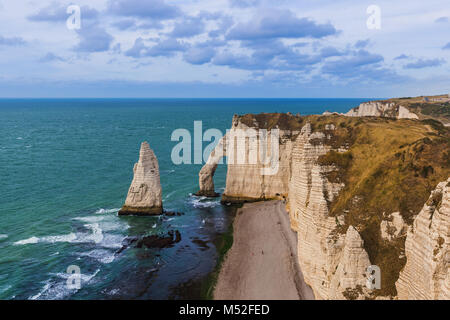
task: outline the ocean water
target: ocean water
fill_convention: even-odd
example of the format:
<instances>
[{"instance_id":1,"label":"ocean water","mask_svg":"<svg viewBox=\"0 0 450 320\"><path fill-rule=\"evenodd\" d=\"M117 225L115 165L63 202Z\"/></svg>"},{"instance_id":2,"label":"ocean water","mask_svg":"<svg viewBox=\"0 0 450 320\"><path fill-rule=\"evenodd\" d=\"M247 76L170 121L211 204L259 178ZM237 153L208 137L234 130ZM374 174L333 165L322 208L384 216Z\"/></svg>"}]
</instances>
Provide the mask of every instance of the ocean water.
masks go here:
<instances>
[{"instance_id":1,"label":"ocean water","mask_svg":"<svg viewBox=\"0 0 450 320\"><path fill-rule=\"evenodd\" d=\"M202 121L203 129L216 128L223 132L230 127L233 114L268 112L288 112L306 114L322 113L326 110L344 112L368 99L137 99L51 99L26 100L2 99L0 106L0 299L161 299L202 298L201 283L216 265L218 255L214 241L226 231L230 224L231 209L220 204L219 199L200 198L192 195L198 188L198 175L201 165L174 165L171 160L171 150L178 143L170 140L173 130L183 128L193 132L194 121ZM186 215L174 217L118 217L117 213L124 201L132 178L133 165L138 159L141 141L148 141L158 157L163 191L163 203L166 210L182 211ZM180 230L182 240L173 247L165 249L139 249L130 247L118 254L126 237L168 233L169 230ZM81 273L81 285L80 289L67 287L69 266L78 266ZM224 191L226 166L220 165L215 176L216 191Z\"/></svg>"}]
</instances>

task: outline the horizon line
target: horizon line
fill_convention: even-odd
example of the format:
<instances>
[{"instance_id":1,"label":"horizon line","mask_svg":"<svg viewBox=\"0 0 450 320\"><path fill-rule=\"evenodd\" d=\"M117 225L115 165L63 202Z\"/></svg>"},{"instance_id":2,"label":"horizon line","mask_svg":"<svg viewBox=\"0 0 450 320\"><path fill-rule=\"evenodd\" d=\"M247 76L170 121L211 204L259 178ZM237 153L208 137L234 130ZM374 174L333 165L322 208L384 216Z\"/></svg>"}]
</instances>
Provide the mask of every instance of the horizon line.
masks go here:
<instances>
[{"instance_id":1,"label":"horizon line","mask_svg":"<svg viewBox=\"0 0 450 320\"><path fill-rule=\"evenodd\" d=\"M148 99L157 99L166 100L171 99L175 100L190 99L205 99L203 100L212 99L257 99L262 100L267 99L284 99L289 100L300 99L390 99L385 97L0 97L0 101L1 100L40 99L52 100L65 99L80 99L78 100L87 99L111 99L109 100L118 99L139 99L143 100Z\"/></svg>"}]
</instances>

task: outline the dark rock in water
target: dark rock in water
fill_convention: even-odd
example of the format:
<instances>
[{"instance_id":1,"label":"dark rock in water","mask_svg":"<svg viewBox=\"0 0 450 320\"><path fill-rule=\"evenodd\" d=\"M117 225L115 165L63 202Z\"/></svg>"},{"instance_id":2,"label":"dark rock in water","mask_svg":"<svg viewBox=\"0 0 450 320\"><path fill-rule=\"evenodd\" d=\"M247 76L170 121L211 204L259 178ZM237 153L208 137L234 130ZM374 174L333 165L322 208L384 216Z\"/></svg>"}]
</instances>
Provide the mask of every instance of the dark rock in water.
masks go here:
<instances>
[{"instance_id":1,"label":"dark rock in water","mask_svg":"<svg viewBox=\"0 0 450 320\"><path fill-rule=\"evenodd\" d=\"M210 191L200 190L198 192L193 195L198 196L202 196L212 198L219 197L220 195L220 193L216 193L215 191L208 190Z\"/></svg>"},{"instance_id":2,"label":"dark rock in water","mask_svg":"<svg viewBox=\"0 0 450 320\"><path fill-rule=\"evenodd\" d=\"M170 248L175 244L181 241L181 233L177 230L172 230L167 233L167 236L152 235L148 236L140 237L129 237L125 238L122 242L122 247L116 251L115 255L118 255L135 243L135 248L140 248L144 247L151 248Z\"/></svg>"},{"instance_id":3,"label":"dark rock in water","mask_svg":"<svg viewBox=\"0 0 450 320\"><path fill-rule=\"evenodd\" d=\"M177 230L176 229L175 236L176 234L175 242L177 243L181 241L181 235L179 231Z\"/></svg>"},{"instance_id":4,"label":"dark rock in water","mask_svg":"<svg viewBox=\"0 0 450 320\"><path fill-rule=\"evenodd\" d=\"M122 245L127 246L131 245L132 244L138 240L138 237L128 237L126 238L122 241Z\"/></svg>"},{"instance_id":5,"label":"dark rock in water","mask_svg":"<svg viewBox=\"0 0 450 320\"><path fill-rule=\"evenodd\" d=\"M122 242L122 247L117 251L116 251L115 255L117 255L121 253L126 249L132 244L138 241L138 237L126 237Z\"/></svg>"},{"instance_id":6,"label":"dark rock in water","mask_svg":"<svg viewBox=\"0 0 450 320\"><path fill-rule=\"evenodd\" d=\"M165 211L162 213L167 216L181 216L185 214L181 212Z\"/></svg>"},{"instance_id":7,"label":"dark rock in water","mask_svg":"<svg viewBox=\"0 0 450 320\"><path fill-rule=\"evenodd\" d=\"M167 234L167 236L162 236L154 235L146 236L138 240L136 246L137 248L141 248L144 246L148 248L166 248L171 247L176 243L180 242L181 240L181 235L179 231L177 229L175 232L171 230Z\"/></svg>"}]
</instances>

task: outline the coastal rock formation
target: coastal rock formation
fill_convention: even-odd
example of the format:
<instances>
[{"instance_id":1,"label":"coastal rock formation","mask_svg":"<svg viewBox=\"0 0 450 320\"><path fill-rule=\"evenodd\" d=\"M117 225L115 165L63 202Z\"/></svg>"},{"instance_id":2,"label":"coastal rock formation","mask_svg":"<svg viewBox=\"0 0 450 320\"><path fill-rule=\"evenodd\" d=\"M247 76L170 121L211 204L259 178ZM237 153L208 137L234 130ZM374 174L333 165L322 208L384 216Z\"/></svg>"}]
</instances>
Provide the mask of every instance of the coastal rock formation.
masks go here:
<instances>
[{"instance_id":1,"label":"coastal rock formation","mask_svg":"<svg viewBox=\"0 0 450 320\"><path fill-rule=\"evenodd\" d=\"M402 119L417 119L419 118L415 113L411 112L406 108L400 105L398 105L392 102L373 101L373 102L362 103L357 107L352 109L344 115L346 116L359 117L371 116L380 117L388 117Z\"/></svg>"},{"instance_id":2,"label":"coastal rock formation","mask_svg":"<svg viewBox=\"0 0 450 320\"><path fill-rule=\"evenodd\" d=\"M359 106L352 109L346 114L347 116L358 117L370 116L396 118L399 119L414 119L425 120L429 119L441 122L445 126L450 126L450 98L446 95L441 95L439 96L431 96L411 97L395 98L377 101L372 101L360 104Z\"/></svg>"},{"instance_id":3,"label":"coastal rock formation","mask_svg":"<svg viewBox=\"0 0 450 320\"><path fill-rule=\"evenodd\" d=\"M119 212L119 215L157 215L163 213L162 202L162 191L161 187L158 161L153 151L147 142L143 142L141 145L139 161L135 165L133 170L134 176L126 199L125 204Z\"/></svg>"},{"instance_id":4,"label":"coastal rock formation","mask_svg":"<svg viewBox=\"0 0 450 320\"><path fill-rule=\"evenodd\" d=\"M400 119L419 119L419 118L415 113L411 112L406 108L402 106L399 106L398 109L398 114L397 118Z\"/></svg>"},{"instance_id":5,"label":"coastal rock formation","mask_svg":"<svg viewBox=\"0 0 450 320\"><path fill-rule=\"evenodd\" d=\"M347 288L354 289L362 283L360 269L369 267L367 255L360 243L355 240L358 231L349 228L347 240L345 232L340 234L336 231L343 217L336 218L328 216L328 203L332 201L344 185L339 182L329 182L325 175L334 170L335 166L323 166L318 163L318 158L333 149L330 145L332 138L331 132L335 130L335 125L329 124L324 127L324 132L312 132L312 127L310 123L297 120L297 123L291 124L296 130L287 130L283 126L285 120L277 114L277 122L271 129L279 129L279 170L272 175L263 175L260 170L265 167L261 163L253 164L228 163L227 184L222 200L228 202L236 202L286 198L288 202L291 226L298 233L298 254L300 266L304 273L305 280L312 288L317 299L344 298L343 293ZM266 119L262 117L253 120L233 118L233 129L239 129L246 134L235 137L239 145L239 139L245 140L249 130L268 129ZM360 264L350 267L349 257L363 256ZM247 141L245 154L258 153L256 147ZM344 146L338 146L336 152L346 152ZM354 267L359 270L354 272L346 272ZM345 280L340 278L345 272ZM356 247L360 252L356 254ZM336 273L338 266L340 271ZM226 138L231 139L229 134Z\"/></svg>"},{"instance_id":6,"label":"coastal rock formation","mask_svg":"<svg viewBox=\"0 0 450 320\"><path fill-rule=\"evenodd\" d=\"M405 235L435 185L450 175L447 153L450 147L448 137L450 133L442 126L430 126L430 122L373 118L357 118L339 115L313 116L300 117L281 114L260 114L234 117L232 128L241 129L247 134L253 130L279 130L279 170L270 175L261 175L262 164L228 163L227 182L222 200L228 202L240 202L273 199L285 199L292 229L297 232L298 241L297 246L299 263L306 283L311 286L316 299L390 299L403 296L406 289L396 289L396 282L402 269L408 274L405 264L414 254L407 251L405 259ZM372 264L379 266L381 273L381 289L366 289L365 270ZM247 145L244 154L254 154L259 150L250 144L248 136L241 139ZM437 254L442 254L449 237L440 236L446 241L437 240L433 233L433 239L442 245ZM438 231L446 225L442 219L432 218ZM375 105L362 114L371 114L384 107ZM433 256L419 256L418 261L425 259L432 262ZM406 280L399 280L403 287L407 286ZM443 254L441 261L448 261ZM228 158L231 149L228 144ZM445 272L448 281L448 267ZM416 232L415 226L410 232Z\"/></svg>"},{"instance_id":7,"label":"coastal rock formation","mask_svg":"<svg viewBox=\"0 0 450 320\"><path fill-rule=\"evenodd\" d=\"M308 122L302 129L294 144L292 159L292 175L290 179L289 200L291 223L293 229L297 231L299 263L304 275L305 280L313 289L316 299L334 299L343 298L343 292L348 289L354 289L362 283L362 276L369 265L367 254L362 246L362 241L357 232L351 225L348 229L347 233L337 232L344 223L344 216L336 217L329 216L328 205L345 185L341 183L332 183L326 177L327 173L334 170L334 166L321 166L318 162L319 157L328 153L332 149L328 144L316 142L320 134L311 132L311 126ZM358 260L353 261L353 266L351 259L358 256ZM361 268L365 269L363 273L359 272ZM327 130L333 130L332 126ZM347 272L351 270L356 272Z\"/></svg>"},{"instance_id":8,"label":"coastal rock formation","mask_svg":"<svg viewBox=\"0 0 450 320\"><path fill-rule=\"evenodd\" d=\"M142 247L151 248L156 248L160 249L173 247L177 243L181 241L181 233L177 230L171 230L167 232L167 236L163 234L161 235L152 235L140 237L135 236L127 237L122 241L122 245L120 249L115 252L116 256L120 254L127 249L132 245L136 248L144 248Z\"/></svg>"},{"instance_id":9,"label":"coastal rock formation","mask_svg":"<svg viewBox=\"0 0 450 320\"><path fill-rule=\"evenodd\" d=\"M365 295L363 294L366 290L366 284L367 280L366 275L367 269L371 264L367 253L364 248L364 242L356 229L352 225L347 230L344 242L344 248L339 263L331 280L330 287L331 299L344 299L348 298L355 299L359 298L364 299Z\"/></svg>"},{"instance_id":10,"label":"coastal rock formation","mask_svg":"<svg viewBox=\"0 0 450 320\"><path fill-rule=\"evenodd\" d=\"M229 145L227 177L227 181L225 190L222 199L225 202L253 201L273 199L282 199L287 197L288 193L288 184L290 173L290 157L292 145L290 138L291 133L277 128L278 136L272 137L273 132L270 130L266 132L267 136L263 138L263 134L259 131L240 123L230 131L228 137ZM264 147L268 153L267 156L270 157L270 153L274 151L271 144L276 142L277 146L276 167L271 167L270 163L262 158L260 151ZM250 137L257 137L252 143ZM230 146L234 143L235 148ZM255 161L250 160L253 156ZM243 153L240 149L244 149Z\"/></svg>"},{"instance_id":11,"label":"coastal rock formation","mask_svg":"<svg viewBox=\"0 0 450 320\"><path fill-rule=\"evenodd\" d=\"M210 155L206 163L202 168L199 173L199 191L195 194L198 196L214 197L218 197L220 195L215 192L214 186L214 182L213 177L219 163L226 154L226 134L219 142L215 148Z\"/></svg>"},{"instance_id":12,"label":"coastal rock formation","mask_svg":"<svg viewBox=\"0 0 450 320\"><path fill-rule=\"evenodd\" d=\"M390 241L401 236L405 233L407 226L402 217L400 213L401 212L393 212L388 218L388 220L384 220L382 221L380 226L381 232L381 237L386 240Z\"/></svg>"},{"instance_id":13,"label":"coastal rock formation","mask_svg":"<svg viewBox=\"0 0 450 320\"><path fill-rule=\"evenodd\" d=\"M152 235L143 237L141 239L137 240L136 247L137 248L147 247L148 248L166 248L173 247L173 245L181 241L181 235L179 231L178 230L172 231L174 230L170 230L169 232L168 230L167 236Z\"/></svg>"},{"instance_id":14,"label":"coastal rock formation","mask_svg":"<svg viewBox=\"0 0 450 320\"><path fill-rule=\"evenodd\" d=\"M450 177L448 180L440 183L432 193L429 199L415 220L412 229L408 231L405 247L407 262L396 284L399 299L432 300L437 299L450 300L450 249L449 245L450 241Z\"/></svg>"},{"instance_id":15,"label":"coastal rock formation","mask_svg":"<svg viewBox=\"0 0 450 320\"><path fill-rule=\"evenodd\" d=\"M292 145L292 131L282 129L278 126L273 128L266 128L258 123L245 123L235 115L230 130L220 141L199 173L199 182L200 190L196 195L211 196L217 196L214 187L213 176L220 160L226 156L228 167L226 188L222 197L222 202L231 202L254 201L272 199L282 199L287 197L290 172L290 157ZM276 157L276 167L272 167L271 158ZM279 116L286 116L279 113Z\"/></svg>"}]
</instances>

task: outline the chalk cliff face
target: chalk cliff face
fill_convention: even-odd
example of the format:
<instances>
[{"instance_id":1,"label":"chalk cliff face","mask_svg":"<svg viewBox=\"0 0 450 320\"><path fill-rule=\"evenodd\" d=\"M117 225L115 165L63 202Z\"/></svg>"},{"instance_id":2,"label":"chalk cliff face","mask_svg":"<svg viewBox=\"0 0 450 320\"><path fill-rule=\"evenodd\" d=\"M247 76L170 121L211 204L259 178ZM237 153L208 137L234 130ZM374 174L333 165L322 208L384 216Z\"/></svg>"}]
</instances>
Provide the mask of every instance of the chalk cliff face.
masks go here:
<instances>
[{"instance_id":1,"label":"chalk cliff face","mask_svg":"<svg viewBox=\"0 0 450 320\"><path fill-rule=\"evenodd\" d=\"M139 160L133 167L134 176L123 208L119 211L119 215L155 215L163 213L162 202L162 191L161 187L158 161L153 151L147 142L143 142L141 145Z\"/></svg>"},{"instance_id":2,"label":"chalk cliff face","mask_svg":"<svg viewBox=\"0 0 450 320\"><path fill-rule=\"evenodd\" d=\"M405 107L391 102L374 101L372 102L362 103L357 107L352 109L344 115L355 117L371 116L382 117L388 117L402 119L418 119L419 117L414 113L410 111Z\"/></svg>"},{"instance_id":3,"label":"chalk cliff face","mask_svg":"<svg viewBox=\"0 0 450 320\"><path fill-rule=\"evenodd\" d=\"M340 183L332 183L326 178L326 174L334 170L334 166L321 166L318 162L319 157L328 153L333 148L325 143L313 143L319 139L327 140L332 137L321 132L311 133L311 126L308 122L302 129L300 134L295 141L292 153L292 174L290 178L289 197L289 207L292 229L297 231L299 263L304 275L305 280L313 289L316 299L343 299L345 292L349 289L355 289L365 284L365 272L370 263L368 255L363 246L363 242L357 230L353 226L349 226L346 233L338 232L339 228L344 225L344 216L335 217L329 216L328 203L332 202L344 185ZM331 125L326 127L326 131L333 131L335 127ZM336 150L344 152L345 148Z\"/></svg>"},{"instance_id":4,"label":"chalk cliff face","mask_svg":"<svg viewBox=\"0 0 450 320\"><path fill-rule=\"evenodd\" d=\"M199 184L200 190L196 195L215 196L213 176L219 162L225 155L228 164L226 188L222 197L222 202L231 202L254 201L269 199L280 199L287 197L290 172L292 142L291 137L293 133L289 130L283 130L278 127L273 129L279 129L277 138L278 146L277 168L272 168L270 160L272 150L273 132L259 127L257 123L250 126L242 121L236 116L233 120L231 128L218 144L199 173ZM267 153L264 158L261 148L264 144ZM268 170L268 174L263 172Z\"/></svg>"},{"instance_id":5,"label":"chalk cliff face","mask_svg":"<svg viewBox=\"0 0 450 320\"><path fill-rule=\"evenodd\" d=\"M347 116L358 117L370 116L396 118L399 119L418 119L422 120L429 119L441 122L445 126L450 126L450 98L446 95L442 95L438 96L405 97L401 98L393 98L385 100L376 101L372 101L360 104L359 106L352 109L346 114Z\"/></svg>"},{"instance_id":6,"label":"chalk cliff face","mask_svg":"<svg viewBox=\"0 0 450 320\"><path fill-rule=\"evenodd\" d=\"M407 262L396 284L399 299L441 299L450 300L450 294L450 183L450 178L438 185L421 211L416 218L412 227L408 232L405 247Z\"/></svg>"},{"instance_id":7,"label":"chalk cliff face","mask_svg":"<svg viewBox=\"0 0 450 320\"><path fill-rule=\"evenodd\" d=\"M352 227L342 234L336 232L342 217L337 218L328 216L328 204L337 194L344 184L329 182L325 176L329 172L334 170L334 166L322 166L318 164L318 158L333 149L339 152L346 152L344 147L334 148L320 141L332 140L330 133L336 128L332 124L325 126L325 132L312 132L311 124L300 119L293 127L299 130L287 130L281 117L271 129L279 129L279 166L275 174L265 176L260 170L267 166L260 163L254 164L228 163L226 190L221 198L225 202L251 201L286 198L289 207L291 226L298 234L298 250L300 266L304 272L305 280L312 288L317 299L343 299L345 291L349 288L355 288L365 283L365 270L370 264L367 253L362 245L363 241L356 230ZM222 153L216 149L210 157L211 163L207 163L200 172L200 186L202 191L213 192L213 184L202 181L212 181L211 168L219 159L215 156ZM265 119L257 119L251 122L234 117L232 128L241 130L268 129ZM259 150L247 140L246 154L257 154ZM248 134L235 137L236 145ZM223 146L219 143L218 148L222 150ZM226 139L230 142L230 133Z\"/></svg>"},{"instance_id":8,"label":"chalk cliff face","mask_svg":"<svg viewBox=\"0 0 450 320\"><path fill-rule=\"evenodd\" d=\"M359 234L353 226L350 226L347 231L345 236L344 245L341 258L334 274L331 278L329 293L332 295L327 298L336 299L341 299L350 298L355 299L359 298L362 299L366 296L364 294L366 291L366 277L367 269L371 264L367 253L364 248L364 242Z\"/></svg>"},{"instance_id":9,"label":"chalk cliff face","mask_svg":"<svg viewBox=\"0 0 450 320\"><path fill-rule=\"evenodd\" d=\"M248 131L255 130L243 124L239 123L234 128L245 134L243 135L238 134L232 135L228 134L228 141L234 138L235 144L235 152L230 151L228 159L227 181L222 200L226 202L253 201L271 199L280 199L287 196L288 192L288 184L290 172L290 151L292 147L292 141L287 137L290 133L283 130L279 130L279 152L277 168L274 169L275 174L264 174L264 170L270 170L270 164L265 164L258 155L260 151L258 147L260 140L256 138L255 143L251 143L247 140L245 151L245 157L240 157L248 160L251 156L255 156L255 163L248 163L251 161L243 161L240 164L238 146L246 143L246 138ZM271 148L270 141L270 132L265 144L269 153Z\"/></svg>"},{"instance_id":10,"label":"chalk cliff face","mask_svg":"<svg viewBox=\"0 0 450 320\"><path fill-rule=\"evenodd\" d=\"M272 175L261 175L262 163L250 164L228 163L227 184L221 199L225 202L238 202L285 198L292 229L297 232L299 263L306 281L312 288L317 299L333 299L396 298L395 283L405 263L404 251L406 231L421 207L428 197L427 186L448 177L450 172L447 158L442 150L448 150L443 140L429 141L427 137L430 128L417 121L404 120L388 121L381 119L359 119L337 115L300 117L280 114L234 116L232 128L245 130L265 129L269 131L279 129L279 169ZM420 225L422 211L407 238L406 258L408 262L397 285L398 297L413 297L410 281L426 266L429 276L421 282L429 282L438 274L440 288L446 283L448 293L448 216L449 201L447 196L438 209L440 216L428 214L428 220ZM371 265L378 265L381 269L383 290L369 290L366 286L366 269ZM213 193L211 164L206 164L200 174L200 188ZM247 141L246 155L255 154L258 150ZM414 242L418 248L425 243L427 254L420 254L421 250L411 249ZM216 163L219 159L213 154L210 163ZM430 231L418 231L425 227L434 229ZM412 125L411 134L403 135ZM435 294L434 297L443 298L445 294ZM394 196L391 200L385 201L386 196ZM420 280L417 288L423 288ZM441 244L438 251L435 243Z\"/></svg>"}]
</instances>

